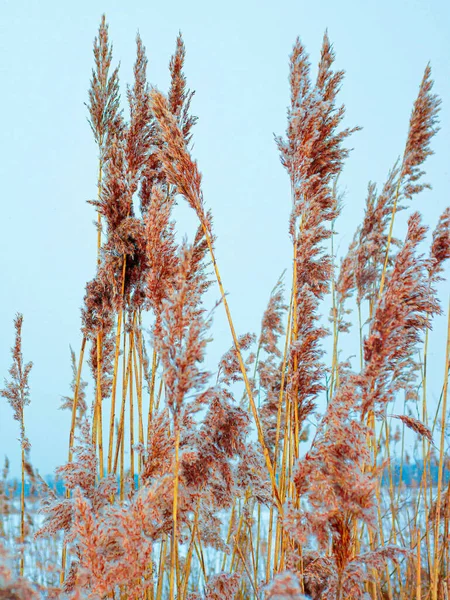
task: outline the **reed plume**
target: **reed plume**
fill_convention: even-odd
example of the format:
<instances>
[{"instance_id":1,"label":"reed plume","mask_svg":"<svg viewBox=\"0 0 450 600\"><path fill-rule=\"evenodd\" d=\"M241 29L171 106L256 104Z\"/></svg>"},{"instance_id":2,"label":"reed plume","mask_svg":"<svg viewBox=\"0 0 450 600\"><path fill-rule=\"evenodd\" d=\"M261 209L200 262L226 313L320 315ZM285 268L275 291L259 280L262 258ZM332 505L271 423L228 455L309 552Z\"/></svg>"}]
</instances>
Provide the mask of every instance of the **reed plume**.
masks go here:
<instances>
[{"instance_id":1,"label":"reed plume","mask_svg":"<svg viewBox=\"0 0 450 600\"><path fill-rule=\"evenodd\" d=\"M0 391L0 395L6 399L13 410L14 419L18 421L20 426L20 435L19 439L21 447L21 491L20 502L21 506L20 521L20 541L21 545L20 568L20 575L23 576L24 572L25 557L24 553L25 535L25 466L27 458L31 445L26 435L24 413L25 407L30 404L30 398L29 377L33 364L32 362L24 363L22 351L22 335L23 315L18 313L14 319L15 337L15 343L11 350L12 358L12 365L9 371L10 379L5 381L5 388Z\"/></svg>"},{"instance_id":2,"label":"reed plume","mask_svg":"<svg viewBox=\"0 0 450 600\"><path fill-rule=\"evenodd\" d=\"M98 34L94 41L94 53L95 67L92 71L92 75L88 106L90 117L89 121L95 140L102 155L109 146L115 132L115 128L120 122L120 112L119 108L120 96L119 91L118 66L110 73L112 58L112 46L109 42L108 26L105 15L102 16Z\"/></svg>"},{"instance_id":3,"label":"reed plume","mask_svg":"<svg viewBox=\"0 0 450 600\"><path fill-rule=\"evenodd\" d=\"M408 229L403 247L397 255L382 298L376 307L370 333L364 343L364 358L366 364L361 382L363 392L362 411L365 415L369 410L382 411L385 405L393 399L395 393L402 389L408 389L414 381L417 370L417 365L414 359L415 349L429 325L430 319L442 311L435 295L435 289L429 286L427 272L428 260L416 254L418 245L423 241L427 228L421 225L420 215L416 212L409 218Z\"/></svg>"},{"instance_id":4,"label":"reed plume","mask_svg":"<svg viewBox=\"0 0 450 600\"><path fill-rule=\"evenodd\" d=\"M324 252L323 244L332 234L330 225L336 218L339 211L331 184L341 171L349 152L343 145L346 139L359 128L339 130L345 113L345 106L336 106L337 97L345 72L332 70L335 55L328 37L325 32L316 82L312 84L310 74L310 64L305 49L298 38L295 44L290 59L290 74L291 102L288 111L288 124L285 139L276 138L282 163L289 175L291 185L292 207L289 225L289 230L294 246L294 270L292 334L289 355L289 372L287 384L287 392L293 407L293 422L295 429L295 452L297 456L300 431L307 416L313 411L318 394L324 390L325 367L321 361L324 352L320 342L327 334L326 329L318 325L318 305L329 289L332 273L332 263L330 255Z\"/></svg>"}]
</instances>

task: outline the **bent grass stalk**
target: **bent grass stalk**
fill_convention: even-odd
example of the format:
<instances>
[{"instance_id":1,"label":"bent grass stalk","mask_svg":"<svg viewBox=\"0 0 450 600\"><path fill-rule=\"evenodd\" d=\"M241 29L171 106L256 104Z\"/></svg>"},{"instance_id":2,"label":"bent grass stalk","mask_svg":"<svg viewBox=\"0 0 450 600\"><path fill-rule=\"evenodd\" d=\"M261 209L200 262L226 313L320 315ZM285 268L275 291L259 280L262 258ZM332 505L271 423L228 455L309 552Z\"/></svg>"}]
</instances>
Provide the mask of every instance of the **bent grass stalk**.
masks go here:
<instances>
[{"instance_id":1,"label":"bent grass stalk","mask_svg":"<svg viewBox=\"0 0 450 600\"><path fill-rule=\"evenodd\" d=\"M239 342L236 333L219 271L209 231L204 221L202 221L202 225L212 262L224 307L232 336L244 382L246 391L250 404L254 420L257 430L258 440L262 447L266 464L270 477L275 500L280 514L283 514L283 508L269 451L266 445L261 424L248 377Z\"/></svg>"}]
</instances>

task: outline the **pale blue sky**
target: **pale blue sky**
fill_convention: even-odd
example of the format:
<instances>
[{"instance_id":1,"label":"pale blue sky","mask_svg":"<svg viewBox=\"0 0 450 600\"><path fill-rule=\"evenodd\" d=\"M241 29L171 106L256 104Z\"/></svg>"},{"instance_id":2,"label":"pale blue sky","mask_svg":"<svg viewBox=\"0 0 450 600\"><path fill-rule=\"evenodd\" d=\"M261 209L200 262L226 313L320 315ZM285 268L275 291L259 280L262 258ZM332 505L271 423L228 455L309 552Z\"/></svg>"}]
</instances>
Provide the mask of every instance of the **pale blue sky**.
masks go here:
<instances>
[{"instance_id":1,"label":"pale blue sky","mask_svg":"<svg viewBox=\"0 0 450 600\"><path fill-rule=\"evenodd\" d=\"M57 410L61 395L68 393L70 381L69 343L78 353L80 313L85 283L94 275L96 247L93 207L85 203L95 195L97 159L85 108L92 64L92 44L102 12L106 12L114 47L114 62L121 61L122 96L131 79L136 34L139 30L149 57L149 80L165 92L168 82L168 65L179 29L183 34L187 49L186 73L190 87L196 90L192 111L200 117L194 133L195 153L204 176L205 199L214 216L218 260L238 331L257 330L271 288L284 268L290 266L291 248L286 229L290 205L288 178L280 165L272 133L283 133L288 99L288 55L298 34L316 65L325 28L335 46L338 67L347 70L341 97L347 106L348 124L364 127L350 142L354 148L340 183L346 192L345 207L338 226L341 251L346 248L363 213L367 183L371 179L382 185L389 168L403 149L411 109L426 63L431 60L436 91L442 98L441 131L432 143L436 154L425 166L434 191L424 193L414 202L432 227L449 201L450 78L449 57L450 4L445 0L320 1L212 1L130 2L80 0L76 2L0 0L0 111L3 116L0 148L2 215L0 250L3 286L0 315L0 378L8 373L15 311L24 312L24 358L35 362L31 377L32 403L26 410L26 425L32 445L32 461L45 474L65 460L70 417ZM4 400L0 402L0 462L7 452L16 473L19 465L18 429ZM221 308L216 313L209 363L212 367L231 343ZM435 337L433 365L442 384L445 321L440 319ZM194 220L188 209L179 208L179 232L191 230ZM448 284L441 288L445 307Z\"/></svg>"}]
</instances>

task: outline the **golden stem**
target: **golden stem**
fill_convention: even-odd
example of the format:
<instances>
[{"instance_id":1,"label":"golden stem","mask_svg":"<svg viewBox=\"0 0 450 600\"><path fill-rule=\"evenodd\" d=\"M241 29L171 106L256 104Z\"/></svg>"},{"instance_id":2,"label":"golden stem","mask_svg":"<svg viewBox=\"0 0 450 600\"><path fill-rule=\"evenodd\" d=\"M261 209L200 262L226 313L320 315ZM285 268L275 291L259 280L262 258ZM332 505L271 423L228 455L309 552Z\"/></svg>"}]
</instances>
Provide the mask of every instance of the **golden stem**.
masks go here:
<instances>
[{"instance_id":1,"label":"golden stem","mask_svg":"<svg viewBox=\"0 0 450 600\"><path fill-rule=\"evenodd\" d=\"M22 548L21 548L20 571L20 576L23 577L24 573L24 553L25 531L25 450L23 446L23 438L22 440L21 463L21 523L20 527L21 535L21 542ZM22 412L22 431L24 437L24 422L23 409Z\"/></svg>"},{"instance_id":2,"label":"golden stem","mask_svg":"<svg viewBox=\"0 0 450 600\"><path fill-rule=\"evenodd\" d=\"M161 544L158 573L158 582L157 587L156 600L161 600L162 596L163 587L164 573L164 566L166 554L166 550L167 542L165 537L164 537Z\"/></svg>"},{"instance_id":3,"label":"golden stem","mask_svg":"<svg viewBox=\"0 0 450 600\"><path fill-rule=\"evenodd\" d=\"M191 539L189 544L188 553L186 559L184 570L183 578L181 588L181 600L185 600L187 594L189 578L191 570L191 564L193 551L194 547L195 537L197 532L198 522L198 518L200 498L197 503L197 507L195 511L194 522L191 534Z\"/></svg>"},{"instance_id":4,"label":"golden stem","mask_svg":"<svg viewBox=\"0 0 450 600\"><path fill-rule=\"evenodd\" d=\"M108 465L108 473L111 473L112 468L113 452L114 431L115 417L115 407L118 372L118 365L120 349L121 328L123 315L123 311L120 309L118 317L115 346L115 350L114 365L112 385L111 402L110 424L109 433Z\"/></svg>"},{"instance_id":5,"label":"golden stem","mask_svg":"<svg viewBox=\"0 0 450 600\"><path fill-rule=\"evenodd\" d=\"M123 439L124 437L125 415L126 395L127 395L128 379L131 375L131 352L128 353L128 359L126 362L126 336L124 336L123 349L123 367L124 375L122 385L122 399L121 412L119 426L119 430L117 436L117 442L114 463L113 472L116 474L120 449L124 447ZM127 361L127 366L125 370L125 364ZM123 482L121 481L121 487Z\"/></svg>"},{"instance_id":6,"label":"golden stem","mask_svg":"<svg viewBox=\"0 0 450 600\"><path fill-rule=\"evenodd\" d=\"M170 600L174 600L175 596L175 580L177 545L177 527L178 505L178 495L179 473L179 452L180 432L178 423L176 418L174 425L175 435L175 454L174 477L173 506L173 524L171 550L171 561L169 585L169 596Z\"/></svg>"},{"instance_id":7,"label":"golden stem","mask_svg":"<svg viewBox=\"0 0 450 600\"><path fill-rule=\"evenodd\" d=\"M78 399L81 380L81 375L85 349L87 339L84 335L82 342L79 359L76 378L73 402L72 406L71 425L69 440L68 463L72 462L73 458L73 447L76 423L76 418L78 403ZM66 543L63 543L61 560L60 583L62 585L65 578L65 571L67 552ZM67 489L65 494L66 498L70 498L70 490Z\"/></svg>"},{"instance_id":8,"label":"golden stem","mask_svg":"<svg viewBox=\"0 0 450 600\"><path fill-rule=\"evenodd\" d=\"M389 253L391 241L392 239L393 229L396 212L400 189L402 179L400 178L397 185L393 207L391 217L386 250L384 263L381 278L380 286L378 294L378 299L380 299L383 293L384 288L387 269L389 258Z\"/></svg>"},{"instance_id":9,"label":"golden stem","mask_svg":"<svg viewBox=\"0 0 450 600\"><path fill-rule=\"evenodd\" d=\"M149 439L153 413L154 407L155 385L156 380L157 360L157 355L155 347L153 350L152 365L152 369L150 391L150 397L148 418L147 435L147 440Z\"/></svg>"},{"instance_id":10,"label":"golden stem","mask_svg":"<svg viewBox=\"0 0 450 600\"><path fill-rule=\"evenodd\" d=\"M447 406L448 383L450 360L450 302L449 300L448 313L448 325L445 364L444 377L444 381L442 397L441 430L437 492L436 505L436 513L434 539L433 566L432 589L432 600L438 600L438 575L440 563L438 557L439 537L442 487L443 479L443 471L445 455L445 438L446 428Z\"/></svg>"},{"instance_id":11,"label":"golden stem","mask_svg":"<svg viewBox=\"0 0 450 600\"><path fill-rule=\"evenodd\" d=\"M265 460L271 481L274 497L281 514L283 512L283 508L279 494L272 462L264 438L263 431L257 410L241 351L240 346L235 330L218 267L216 260L211 237L208 228L203 220L202 225L209 250L220 292L233 340L246 389L257 430L258 440L262 447Z\"/></svg>"},{"instance_id":12,"label":"golden stem","mask_svg":"<svg viewBox=\"0 0 450 600\"><path fill-rule=\"evenodd\" d=\"M421 600L421 541L420 530L421 529L417 528L417 555L416 578L416 600Z\"/></svg>"},{"instance_id":13,"label":"golden stem","mask_svg":"<svg viewBox=\"0 0 450 600\"><path fill-rule=\"evenodd\" d=\"M130 409L129 419L130 435L130 471L133 490L135 486L134 479L135 470L134 465L134 423L133 380L132 372L130 371L129 382L129 391L130 399L129 397ZM133 328L129 334L129 362L131 371L132 371L132 360L134 344L134 339Z\"/></svg>"}]
</instances>

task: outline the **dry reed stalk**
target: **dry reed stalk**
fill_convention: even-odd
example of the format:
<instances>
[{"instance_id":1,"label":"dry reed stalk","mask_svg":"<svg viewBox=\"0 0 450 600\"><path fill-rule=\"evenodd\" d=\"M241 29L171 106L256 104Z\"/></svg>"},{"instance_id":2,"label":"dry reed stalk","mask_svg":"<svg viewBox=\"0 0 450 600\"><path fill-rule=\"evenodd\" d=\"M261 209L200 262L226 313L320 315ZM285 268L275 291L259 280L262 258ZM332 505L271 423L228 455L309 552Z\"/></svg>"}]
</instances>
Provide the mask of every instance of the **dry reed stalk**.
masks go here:
<instances>
[{"instance_id":1,"label":"dry reed stalk","mask_svg":"<svg viewBox=\"0 0 450 600\"><path fill-rule=\"evenodd\" d=\"M205 584L207 584L209 579L206 566L202 545L197 532L197 539L195 543L194 544L195 549L201 568L202 574Z\"/></svg>"},{"instance_id":2,"label":"dry reed stalk","mask_svg":"<svg viewBox=\"0 0 450 600\"><path fill-rule=\"evenodd\" d=\"M122 428L122 434L120 438L118 437L117 444L118 442L118 449L120 445L120 459L119 476L120 498L121 502L123 502L125 498L125 446L124 433Z\"/></svg>"},{"instance_id":3,"label":"dry reed stalk","mask_svg":"<svg viewBox=\"0 0 450 600\"><path fill-rule=\"evenodd\" d=\"M102 420L102 402L101 379L101 360L102 336L100 331L96 336L97 356L97 380L96 385L97 395L94 409L93 432L92 434L94 443L98 443L99 447L100 473L100 478L103 478L103 443ZM98 202L102 192L103 170L103 163L104 159L102 155L103 138L101 137L99 141L100 154L98 172ZM101 248L101 213L97 211L98 216L97 229L97 265L100 266L101 260L100 256Z\"/></svg>"},{"instance_id":4,"label":"dry reed stalk","mask_svg":"<svg viewBox=\"0 0 450 600\"><path fill-rule=\"evenodd\" d=\"M294 439L292 440L292 434L291 411L286 411L288 418L286 427L289 427L289 435L290 441L289 446L290 450L289 455L291 459L289 462L289 468L292 469L292 461L298 458L299 432L299 419L297 398L298 392L298 383L296 382L291 396L295 399L292 405L294 409ZM295 344L298 340L298 320L297 316L298 308L297 304L298 300L297 294L298 290L297 257L297 244L294 238L294 250L293 269L294 277L292 294L293 298L293 312L294 318L292 322L293 330L291 336L290 343ZM298 357L296 353L294 359L293 372L296 373L298 369ZM302 228L303 220L300 216L301 223L298 235L302 237ZM294 193L291 191L292 201L294 206ZM293 178L292 176L291 186L291 190L293 189ZM294 446L294 451L291 450L292 443Z\"/></svg>"},{"instance_id":5,"label":"dry reed stalk","mask_svg":"<svg viewBox=\"0 0 450 600\"><path fill-rule=\"evenodd\" d=\"M442 491L443 471L445 456L445 436L447 413L448 382L450 366L450 300L447 308L449 308L448 319L447 337L445 361L444 372L444 380L442 396L441 436L440 437L438 477L436 504L436 513L434 527L434 543L433 558L432 581L432 600L438 600L438 593L439 571L440 564L439 557L439 546Z\"/></svg>"},{"instance_id":6,"label":"dry reed stalk","mask_svg":"<svg viewBox=\"0 0 450 600\"><path fill-rule=\"evenodd\" d=\"M155 410L156 412L159 410L161 397L162 397L162 393L164 388L164 382L162 377L160 381L160 382L157 396L155 406Z\"/></svg>"},{"instance_id":7,"label":"dry reed stalk","mask_svg":"<svg viewBox=\"0 0 450 600\"><path fill-rule=\"evenodd\" d=\"M280 497L276 480L275 474L269 452L264 440L263 432L256 405L254 399L240 347L232 319L218 267L213 249L211 237L205 223L203 221L202 224L212 261L222 300L231 332L238 359L245 385L247 396L250 403L253 416L257 430L258 440L262 447L274 494L278 509L281 514L283 513L283 508Z\"/></svg>"},{"instance_id":8,"label":"dry reed stalk","mask_svg":"<svg viewBox=\"0 0 450 600\"><path fill-rule=\"evenodd\" d=\"M143 418L142 395L142 389L143 385L142 376L142 348L141 343L142 343L140 330L136 328L135 335L135 344L133 348L133 361L135 376L135 387L137 396L138 418L138 433L140 446L143 447L144 443ZM142 463L142 458L139 454L138 469L139 474L141 473ZM138 353L136 350L136 345L138 345Z\"/></svg>"},{"instance_id":9,"label":"dry reed stalk","mask_svg":"<svg viewBox=\"0 0 450 600\"><path fill-rule=\"evenodd\" d=\"M68 462L71 462L73 457L73 448L75 431L76 423L76 417L78 405L78 400L80 388L81 381L82 367L84 359L84 355L87 339L85 335L82 341L79 358L77 371L76 378L76 384L75 388L72 408L71 423L69 439L69 447Z\"/></svg>"},{"instance_id":10,"label":"dry reed stalk","mask_svg":"<svg viewBox=\"0 0 450 600\"><path fill-rule=\"evenodd\" d=\"M258 595L258 587L247 564L246 559L241 550L238 542L236 539L235 544L235 546L237 550L237 552L241 560L241 562L243 566L251 584L255 597L259 596Z\"/></svg>"},{"instance_id":11,"label":"dry reed stalk","mask_svg":"<svg viewBox=\"0 0 450 600\"><path fill-rule=\"evenodd\" d=\"M25 406L30 405L30 395L28 379L33 363L24 363L22 351L22 333L23 315L18 313L14 319L15 337L14 345L11 350L12 360L12 365L9 370L10 381L5 380L5 388L0 391L0 395L8 401L13 410L14 419L18 421L20 426L20 435L19 439L21 447L21 482L20 505L20 568L19 566L20 577L24 576L25 559L24 555L25 547L25 482L26 458L31 446L26 434L25 426L24 413Z\"/></svg>"},{"instance_id":12,"label":"dry reed stalk","mask_svg":"<svg viewBox=\"0 0 450 600\"><path fill-rule=\"evenodd\" d=\"M104 475L103 446L102 417L102 388L101 383L102 345L102 334L101 332L97 334L96 341L97 365L96 376L97 374L96 385L96 397L94 405L93 425L92 432L92 438L94 445L98 445L100 473L100 478L102 479Z\"/></svg>"},{"instance_id":13,"label":"dry reed stalk","mask_svg":"<svg viewBox=\"0 0 450 600\"><path fill-rule=\"evenodd\" d=\"M153 351L151 373L151 381L149 395L150 395L149 406L148 418L147 433L147 440L150 434L150 429L152 421L154 407L155 389L156 382L157 360L157 355L155 347Z\"/></svg>"},{"instance_id":14,"label":"dry reed stalk","mask_svg":"<svg viewBox=\"0 0 450 600\"><path fill-rule=\"evenodd\" d=\"M74 441L79 394L80 390L82 369L87 338L84 336L82 341L78 364L74 394L72 406L71 421L69 440L68 463L72 462L73 458L73 447ZM61 558L60 581L60 585L64 584L66 566L67 550L66 543L64 541L62 551ZM66 499L70 498L70 491L68 488L65 493Z\"/></svg>"},{"instance_id":15,"label":"dry reed stalk","mask_svg":"<svg viewBox=\"0 0 450 600\"><path fill-rule=\"evenodd\" d=\"M294 288L295 274L293 271L293 279L291 295L289 306L285 339L281 373L280 391L278 400L277 415L276 430L274 452L274 469L277 471L280 434L281 430L281 419L283 404L283 397L285 393L285 387L286 369L288 357L288 352L291 341L291 328L294 300ZM287 398L286 400L285 411L286 415L288 412Z\"/></svg>"},{"instance_id":16,"label":"dry reed stalk","mask_svg":"<svg viewBox=\"0 0 450 600\"><path fill-rule=\"evenodd\" d=\"M237 504L237 500L238 499L234 498L229 519L226 540L226 546L230 546L229 545L231 539L235 516L237 510L236 506ZM223 556L221 567L221 571L225 571L227 559L227 554L224 549Z\"/></svg>"},{"instance_id":17,"label":"dry reed stalk","mask_svg":"<svg viewBox=\"0 0 450 600\"><path fill-rule=\"evenodd\" d=\"M175 599L175 586L176 564L178 529L177 531L178 523L178 498L179 476L179 455L180 433L177 421L175 424L175 452L174 481L173 504L173 511L172 515L173 519L173 525L171 543L171 556L169 582L169 596L170 600Z\"/></svg>"},{"instance_id":18,"label":"dry reed stalk","mask_svg":"<svg viewBox=\"0 0 450 600\"><path fill-rule=\"evenodd\" d=\"M183 570L183 576L181 588L181 600L185 600L186 596L188 592L188 587L193 551L195 542L195 538L197 534L197 529L198 525L199 515L200 499L197 503L196 511L195 509L194 514L194 522L192 527L190 540L188 548L187 556L184 569Z\"/></svg>"},{"instance_id":19,"label":"dry reed stalk","mask_svg":"<svg viewBox=\"0 0 450 600\"><path fill-rule=\"evenodd\" d=\"M290 406L289 397L285 392L285 387L286 369L288 357L288 351L291 341L292 328L291 327L294 302L295 276L295 270L293 270L293 281L291 291L284 347L281 372L281 378L280 391L278 401L274 452L274 469L276 473L278 469L278 462L279 444L281 428L281 419L283 404L283 398L285 395L285 414L290 415ZM280 496L283 503L285 498L285 476L286 460L285 451L288 446L288 441L289 421L286 419L284 434L284 439L282 459L280 474ZM273 507L271 507L269 521L269 535L267 561L266 576L266 583L269 582L271 567L271 558L273 523L274 514ZM275 538L277 541L279 534L279 526L281 522L278 518L275 530ZM274 572L276 572L275 566L277 559L277 547L275 543L274 556Z\"/></svg>"},{"instance_id":20,"label":"dry reed stalk","mask_svg":"<svg viewBox=\"0 0 450 600\"><path fill-rule=\"evenodd\" d=\"M416 553L417 557L416 568L416 600L421 600L422 596L421 592L422 588L421 575L422 564L421 553L421 541L420 528L416 528Z\"/></svg>"},{"instance_id":21,"label":"dry reed stalk","mask_svg":"<svg viewBox=\"0 0 450 600\"><path fill-rule=\"evenodd\" d=\"M129 422L130 452L130 474L133 491L135 487L134 477L135 473L134 454L134 405L133 382L133 364L132 362L134 346L134 329L131 329L129 336L129 353L130 375L128 380L129 386Z\"/></svg>"},{"instance_id":22,"label":"dry reed stalk","mask_svg":"<svg viewBox=\"0 0 450 600\"><path fill-rule=\"evenodd\" d=\"M257 530L256 545L255 568L255 581L258 581L258 571L260 559L260 555L261 537L262 534L261 529L262 522L261 517L261 506L259 503L257 506Z\"/></svg>"},{"instance_id":23,"label":"dry reed stalk","mask_svg":"<svg viewBox=\"0 0 450 600\"><path fill-rule=\"evenodd\" d=\"M25 559L24 555L25 533L25 451L22 446L21 455L21 485L20 508L20 541L22 545L20 560L20 576L22 577L24 574ZM21 425L24 429L24 424L23 419Z\"/></svg>"},{"instance_id":24,"label":"dry reed stalk","mask_svg":"<svg viewBox=\"0 0 450 600\"><path fill-rule=\"evenodd\" d=\"M113 449L114 439L115 409L116 401L116 394L118 374L119 360L121 337L121 333L123 314L123 310L120 310L118 314L117 326L116 327L115 349L113 373L111 399L110 417L109 436L108 451L107 472L108 474L112 472ZM124 281L123 277L122 281Z\"/></svg>"},{"instance_id":25,"label":"dry reed stalk","mask_svg":"<svg viewBox=\"0 0 450 600\"><path fill-rule=\"evenodd\" d=\"M327 393L330 400L333 396L334 389L339 386L338 341L340 330L344 331L348 331L348 324L344 322L343 318L345 313L344 305L345 301L349 295L349 290L350 284L344 278L349 278L347 262L352 259L353 248L353 244L350 246L347 257L343 260L339 274L339 278L343 278L346 284L344 286L342 281L339 281L335 274L336 272L334 240L336 233L334 228L336 219L331 222L331 235L330 239L331 251L332 275L331 280L331 292L332 302L331 317L333 325L332 358L330 381L329 390ZM332 196L336 207L339 208L340 199L337 186L339 177L338 174L333 183ZM350 276L352 283L355 276ZM338 293L340 293L339 302L338 301Z\"/></svg>"},{"instance_id":26,"label":"dry reed stalk","mask_svg":"<svg viewBox=\"0 0 450 600\"><path fill-rule=\"evenodd\" d=\"M166 554L166 550L167 542L166 537L164 537L161 544L158 572L158 582L157 587L156 600L161 600L162 596L163 589L164 575L164 566Z\"/></svg>"},{"instance_id":27,"label":"dry reed stalk","mask_svg":"<svg viewBox=\"0 0 450 600\"><path fill-rule=\"evenodd\" d=\"M380 285L378 293L378 298L381 299L384 289L385 280L388 266L389 258L389 252L392 240L394 223L400 191L401 184L402 182L400 177L399 179L395 193L394 203L393 204L386 247L386 252L382 271Z\"/></svg>"},{"instance_id":28,"label":"dry reed stalk","mask_svg":"<svg viewBox=\"0 0 450 600\"><path fill-rule=\"evenodd\" d=\"M233 550L231 554L230 569L230 573L232 573L236 559L237 548L236 547L236 543L239 539L244 528L244 522L245 516L244 512L241 506L239 511L238 509L239 520L236 532L233 536L233 540L234 544L233 546ZM248 502L251 497L251 492L248 488L245 494L243 504L245 508ZM231 522L229 531L231 536ZM223 569L225 568L223 565Z\"/></svg>"},{"instance_id":29,"label":"dry reed stalk","mask_svg":"<svg viewBox=\"0 0 450 600\"><path fill-rule=\"evenodd\" d=\"M126 352L127 347L126 340L127 336L124 334L123 347L123 367L122 371L124 375L122 383L122 399L120 416L119 427L117 437L113 471L114 475L117 471L118 461L120 452L123 451L124 445L125 412L128 382L132 375L131 370L131 359L132 355L130 347L128 347L128 358ZM123 487L123 469L121 465L121 491Z\"/></svg>"},{"instance_id":30,"label":"dry reed stalk","mask_svg":"<svg viewBox=\"0 0 450 600\"><path fill-rule=\"evenodd\" d=\"M110 70L112 58L112 47L109 42L108 31L105 15L103 15L101 21L98 34L94 41L94 49L95 67L92 71L91 86L89 92L89 102L88 107L90 115L90 125L99 150L97 188L97 203L99 203L102 195L103 185L103 174L107 152L117 126L116 122L119 115L119 100L118 67L110 74ZM103 433L101 428L102 418L101 365L101 334L99 331L96 336L97 354L97 396L94 410L93 439L98 440L100 457L100 476L103 477ZM97 265L100 269L101 259L101 248L102 242L101 233L102 223L100 210L97 210Z\"/></svg>"},{"instance_id":31,"label":"dry reed stalk","mask_svg":"<svg viewBox=\"0 0 450 600\"><path fill-rule=\"evenodd\" d=\"M269 520L268 534L267 547L267 554L266 571L265 575L266 575L265 581L266 585L269 583L271 575L271 569L272 547L272 543L273 521L273 517L274 511L272 506L270 507Z\"/></svg>"},{"instance_id":32,"label":"dry reed stalk","mask_svg":"<svg viewBox=\"0 0 450 600\"><path fill-rule=\"evenodd\" d=\"M422 443L423 470L419 492L419 497L418 501L420 501L420 495L423 488L423 497L425 514L428 514L429 510L428 497L428 489L427 474L429 466L428 461L430 445L424 436ZM427 379L428 351L429 333L427 329L424 344L423 364L422 383L422 420L425 425L428 426L427 391ZM428 563L431 566L430 545L430 535L428 519L425 525L426 529L425 531ZM418 513L419 507L417 504L416 509L416 516Z\"/></svg>"},{"instance_id":33,"label":"dry reed stalk","mask_svg":"<svg viewBox=\"0 0 450 600\"><path fill-rule=\"evenodd\" d=\"M423 498L424 502L424 508L425 514L429 515L433 505L433 490L431 472L431 460L430 462L432 446L429 442L427 449L423 455L423 465L422 474L418 496L415 505L415 512L418 516L421 502L421 491L424 490ZM431 532L433 525L428 518L425 521L425 536L427 553L428 573L432 574L433 566L433 548ZM439 410L442 403L442 392L433 421L431 432L433 434L437 424L439 414ZM423 443L425 444L426 437L423 437ZM430 481L430 485L428 485L428 477ZM429 491L429 495L427 494L427 490Z\"/></svg>"}]
</instances>

